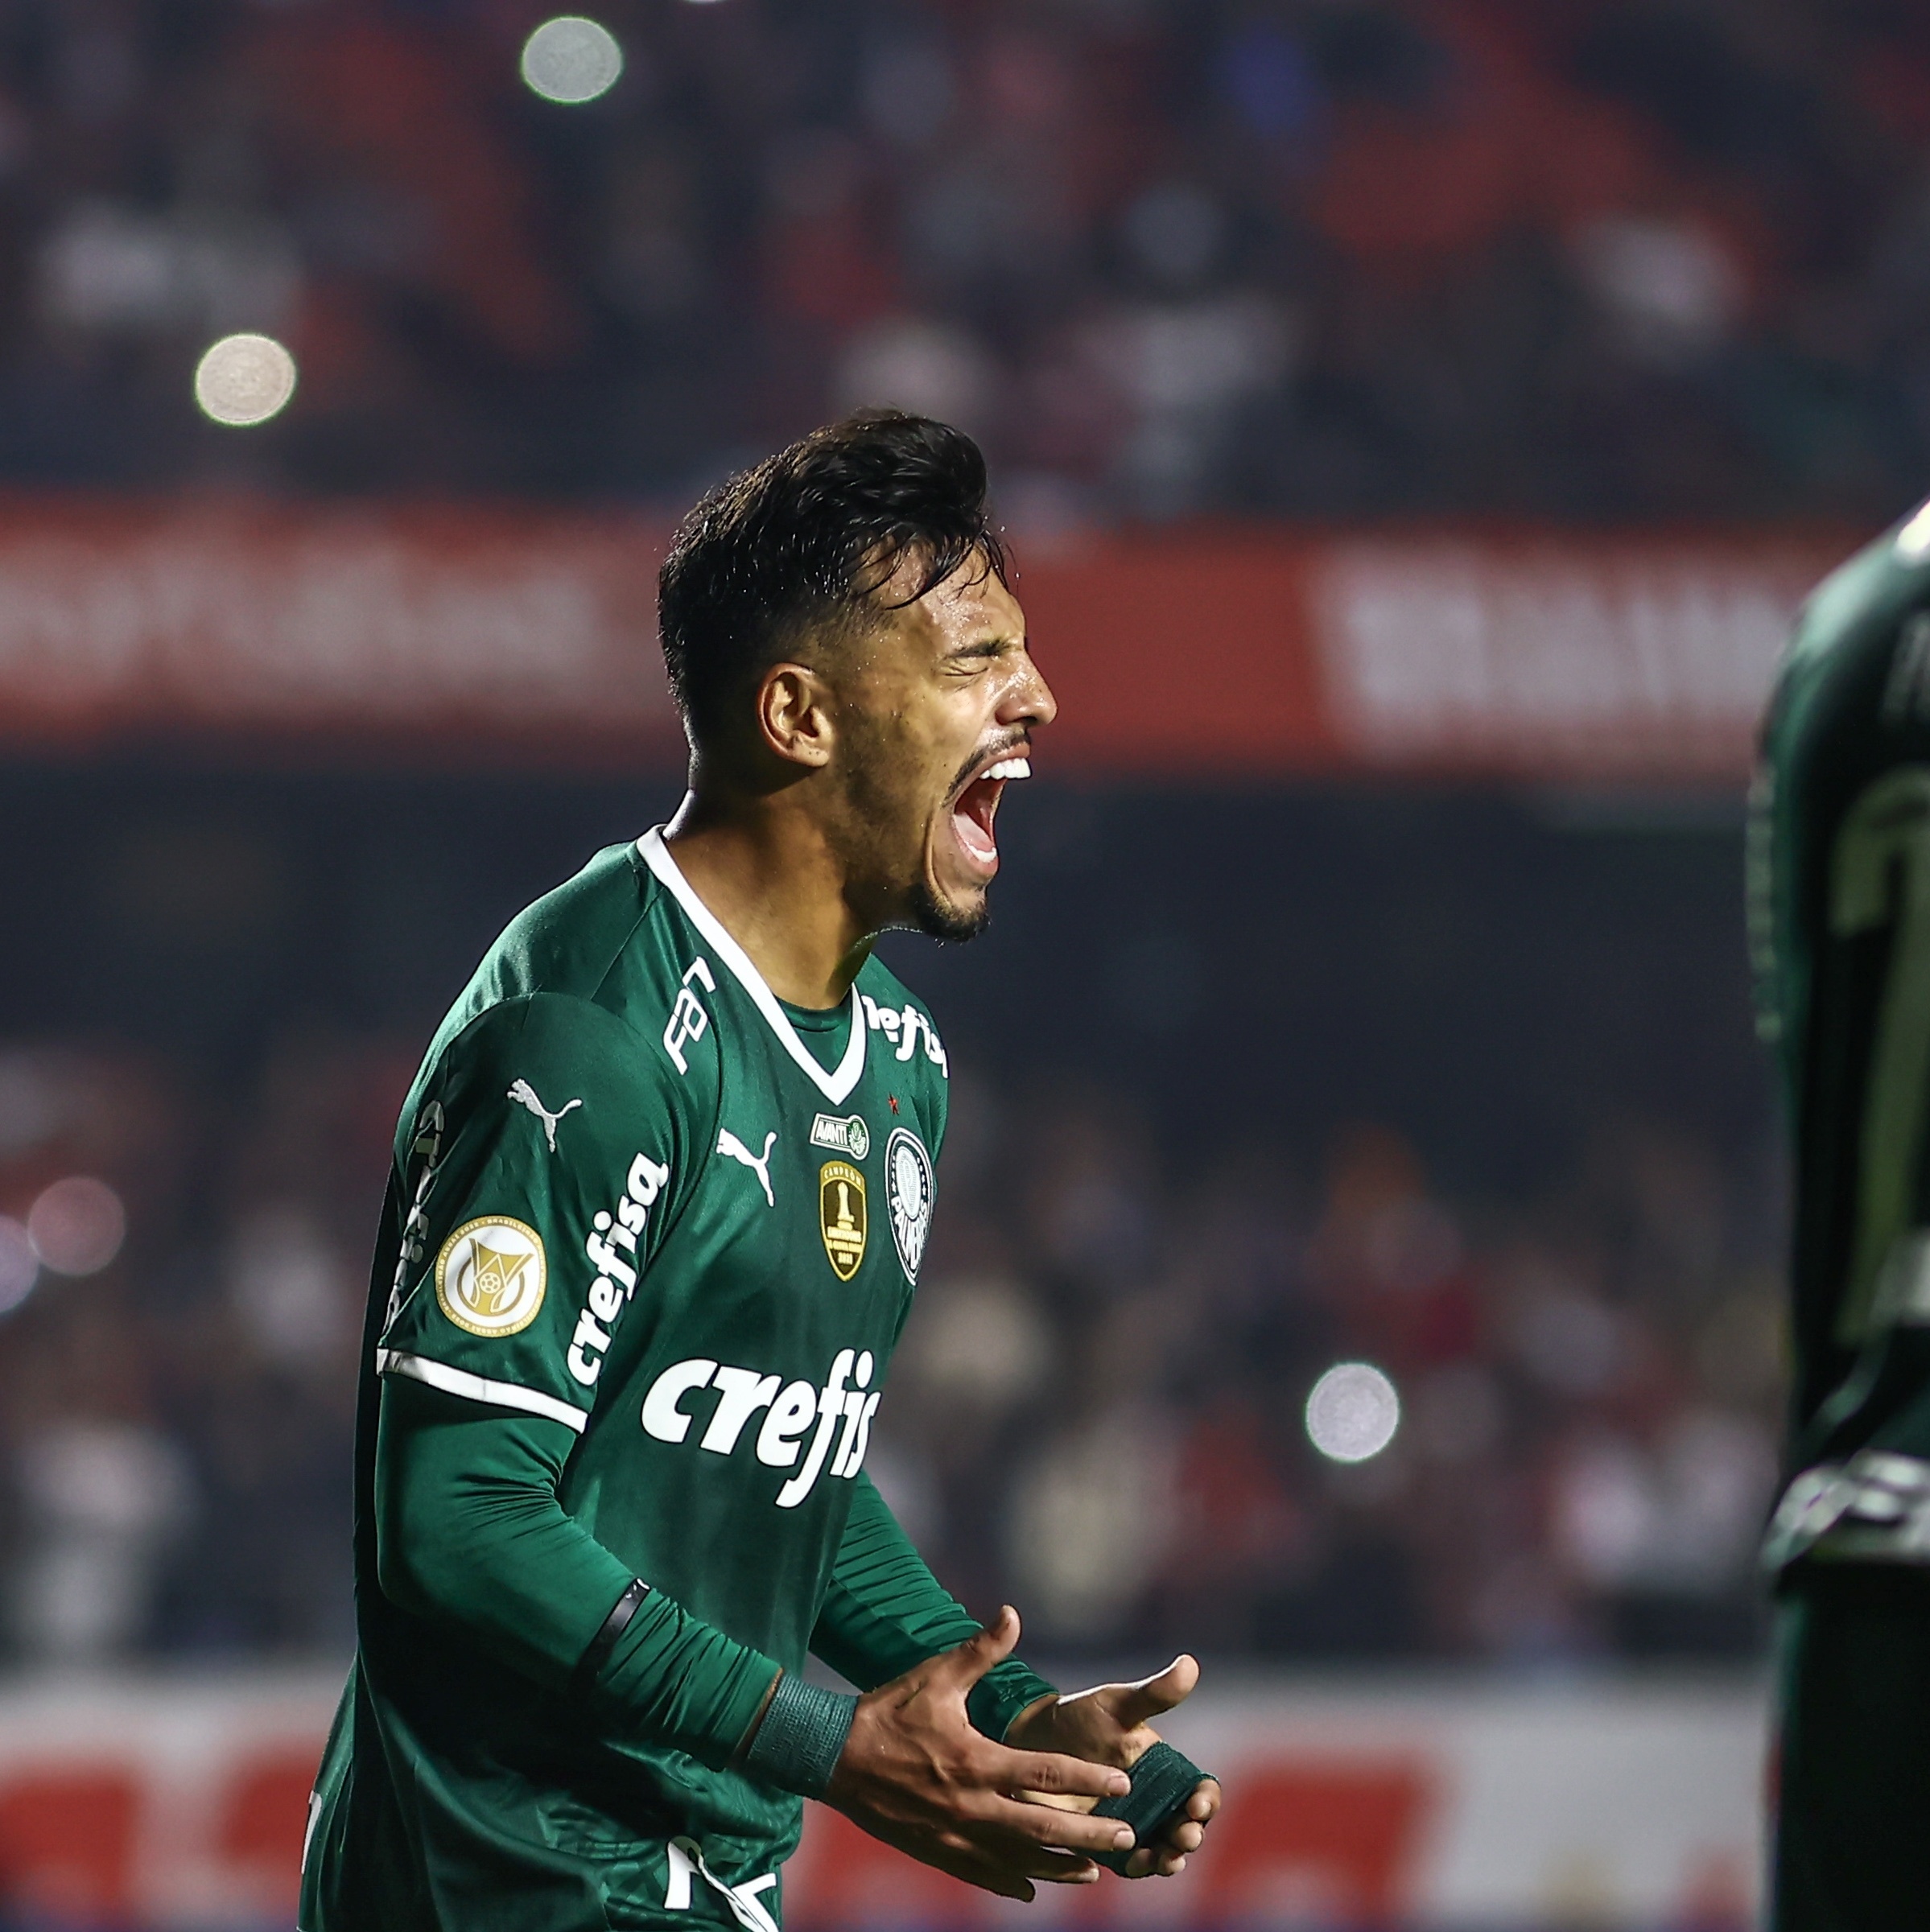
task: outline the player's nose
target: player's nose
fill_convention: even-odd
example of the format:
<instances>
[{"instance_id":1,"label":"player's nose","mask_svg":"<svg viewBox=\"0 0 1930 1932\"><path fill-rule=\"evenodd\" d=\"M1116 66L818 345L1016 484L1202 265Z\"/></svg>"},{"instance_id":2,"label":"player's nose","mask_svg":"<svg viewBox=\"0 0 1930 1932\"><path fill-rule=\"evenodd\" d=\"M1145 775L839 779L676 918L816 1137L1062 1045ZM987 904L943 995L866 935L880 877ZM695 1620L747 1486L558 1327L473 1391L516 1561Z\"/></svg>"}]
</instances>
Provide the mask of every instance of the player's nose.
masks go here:
<instances>
[{"instance_id":1,"label":"player's nose","mask_svg":"<svg viewBox=\"0 0 1930 1932\"><path fill-rule=\"evenodd\" d=\"M1022 656L1018 671L1003 694L997 712L998 722L1004 725L1024 725L1037 727L1051 723L1058 712L1056 698L1028 652Z\"/></svg>"}]
</instances>

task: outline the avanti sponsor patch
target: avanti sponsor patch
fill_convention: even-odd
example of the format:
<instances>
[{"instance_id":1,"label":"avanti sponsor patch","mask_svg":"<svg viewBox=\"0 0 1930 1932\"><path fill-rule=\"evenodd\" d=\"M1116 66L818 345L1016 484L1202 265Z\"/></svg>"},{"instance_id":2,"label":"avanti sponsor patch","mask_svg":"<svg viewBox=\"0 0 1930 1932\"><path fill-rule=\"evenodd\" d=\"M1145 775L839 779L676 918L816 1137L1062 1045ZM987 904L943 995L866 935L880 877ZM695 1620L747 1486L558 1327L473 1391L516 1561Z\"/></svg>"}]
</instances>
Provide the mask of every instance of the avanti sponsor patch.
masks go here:
<instances>
[{"instance_id":1,"label":"avanti sponsor patch","mask_svg":"<svg viewBox=\"0 0 1930 1932\"><path fill-rule=\"evenodd\" d=\"M870 1149L870 1133L864 1118L855 1114L847 1117L835 1117L820 1113L814 1117L810 1135L811 1145L850 1155L852 1160L863 1161Z\"/></svg>"},{"instance_id":2,"label":"avanti sponsor patch","mask_svg":"<svg viewBox=\"0 0 1930 1932\"><path fill-rule=\"evenodd\" d=\"M485 1337L508 1337L526 1329L541 1310L546 1284L546 1263L542 1241L533 1227L505 1216L485 1216L465 1222L449 1237L437 1258L435 1273L437 1299L447 1319L469 1333Z\"/></svg>"},{"instance_id":3,"label":"avanti sponsor patch","mask_svg":"<svg viewBox=\"0 0 1930 1932\"><path fill-rule=\"evenodd\" d=\"M831 1265L840 1280L850 1282L862 1263L866 1246L868 1225L865 1177L857 1168L843 1160L824 1163L820 1172L820 1216L822 1236Z\"/></svg>"}]
</instances>

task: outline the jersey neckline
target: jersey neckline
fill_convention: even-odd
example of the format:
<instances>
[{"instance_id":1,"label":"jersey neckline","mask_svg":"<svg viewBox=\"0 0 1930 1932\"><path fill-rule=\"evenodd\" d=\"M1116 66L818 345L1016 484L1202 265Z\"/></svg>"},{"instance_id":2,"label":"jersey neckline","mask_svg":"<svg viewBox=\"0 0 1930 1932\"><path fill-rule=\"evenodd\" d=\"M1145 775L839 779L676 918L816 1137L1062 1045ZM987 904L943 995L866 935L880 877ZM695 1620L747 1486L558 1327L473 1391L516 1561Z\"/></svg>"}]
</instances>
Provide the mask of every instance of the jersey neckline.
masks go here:
<instances>
[{"instance_id":1,"label":"jersey neckline","mask_svg":"<svg viewBox=\"0 0 1930 1932\"><path fill-rule=\"evenodd\" d=\"M694 891L668 851L660 826L650 830L636 842L636 849L652 873L669 892L703 938L742 986L787 1053L834 1106L841 1104L856 1088L864 1070L867 1032L855 982L849 997L851 1029L843 1057L835 1071L827 1071L808 1049L767 982L743 950Z\"/></svg>"},{"instance_id":2,"label":"jersey neckline","mask_svg":"<svg viewBox=\"0 0 1930 1932\"><path fill-rule=\"evenodd\" d=\"M842 1030L849 1018L849 1006L846 1002L828 1009L814 1009L800 1007L780 997L777 1003L781 1011L794 1028L802 1034L830 1035Z\"/></svg>"}]
</instances>

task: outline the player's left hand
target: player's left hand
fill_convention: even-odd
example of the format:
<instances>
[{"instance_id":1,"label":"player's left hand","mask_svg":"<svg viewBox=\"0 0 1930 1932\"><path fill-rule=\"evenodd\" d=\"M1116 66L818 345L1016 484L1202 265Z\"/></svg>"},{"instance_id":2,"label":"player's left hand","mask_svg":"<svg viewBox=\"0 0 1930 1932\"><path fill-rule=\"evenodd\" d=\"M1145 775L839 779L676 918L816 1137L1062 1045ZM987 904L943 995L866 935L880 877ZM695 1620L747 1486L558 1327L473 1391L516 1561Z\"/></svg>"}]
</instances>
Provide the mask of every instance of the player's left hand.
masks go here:
<instances>
[{"instance_id":1,"label":"player's left hand","mask_svg":"<svg viewBox=\"0 0 1930 1932\"><path fill-rule=\"evenodd\" d=\"M1021 1712L1008 1730L1004 1741L1014 1749L1062 1753L1090 1761L1128 1769L1160 1736L1149 1721L1184 1701L1199 1681L1199 1665L1192 1656L1182 1654L1163 1671L1139 1682L1104 1684L1081 1691L1039 1699ZM1182 1815L1170 1823L1157 1839L1134 1849L1127 1865L1128 1876L1173 1876L1184 1868L1187 1854L1198 1848L1222 1800L1219 1784L1208 1778L1198 1785ZM1090 1810L1097 1800L1058 1794L1025 1794L1032 1801L1058 1808Z\"/></svg>"}]
</instances>

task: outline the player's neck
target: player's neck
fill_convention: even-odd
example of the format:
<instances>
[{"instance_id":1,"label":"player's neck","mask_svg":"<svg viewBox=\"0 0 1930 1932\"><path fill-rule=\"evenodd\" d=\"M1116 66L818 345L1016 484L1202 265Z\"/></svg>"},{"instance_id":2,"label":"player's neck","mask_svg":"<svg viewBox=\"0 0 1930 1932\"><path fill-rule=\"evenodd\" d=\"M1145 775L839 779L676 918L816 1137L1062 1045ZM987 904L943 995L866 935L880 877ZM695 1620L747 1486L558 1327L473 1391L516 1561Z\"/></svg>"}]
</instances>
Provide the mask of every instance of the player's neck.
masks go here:
<instances>
[{"instance_id":1,"label":"player's neck","mask_svg":"<svg viewBox=\"0 0 1930 1932\"><path fill-rule=\"evenodd\" d=\"M741 948L778 998L804 1008L835 1007L844 999L870 950L872 935L863 930L844 896L843 873L828 842L810 817L777 800L723 801L689 794L666 829L666 844L692 890Z\"/></svg>"}]
</instances>

